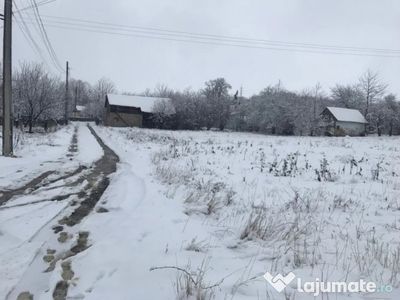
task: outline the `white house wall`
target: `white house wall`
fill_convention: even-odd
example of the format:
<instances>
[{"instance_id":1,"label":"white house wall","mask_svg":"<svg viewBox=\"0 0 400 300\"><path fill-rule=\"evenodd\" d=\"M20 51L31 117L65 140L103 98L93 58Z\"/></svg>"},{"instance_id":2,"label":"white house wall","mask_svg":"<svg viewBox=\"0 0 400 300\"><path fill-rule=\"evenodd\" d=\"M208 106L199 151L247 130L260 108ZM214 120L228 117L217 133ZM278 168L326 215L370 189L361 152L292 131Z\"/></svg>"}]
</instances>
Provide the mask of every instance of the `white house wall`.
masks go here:
<instances>
[{"instance_id":1,"label":"white house wall","mask_svg":"<svg viewBox=\"0 0 400 300\"><path fill-rule=\"evenodd\" d=\"M345 122L337 121L335 126L339 126L341 130L342 130L346 133L344 134L353 135L359 135L365 132L365 124L359 123L349 122Z\"/></svg>"}]
</instances>

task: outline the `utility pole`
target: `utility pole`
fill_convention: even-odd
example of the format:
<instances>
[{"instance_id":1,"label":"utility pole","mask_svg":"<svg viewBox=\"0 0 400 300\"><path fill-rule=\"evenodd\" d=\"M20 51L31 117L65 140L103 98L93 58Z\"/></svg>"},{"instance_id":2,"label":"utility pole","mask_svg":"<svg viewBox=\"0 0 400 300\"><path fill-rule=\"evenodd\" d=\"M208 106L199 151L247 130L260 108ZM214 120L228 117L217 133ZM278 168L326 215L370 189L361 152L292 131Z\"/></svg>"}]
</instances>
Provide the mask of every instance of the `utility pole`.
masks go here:
<instances>
[{"instance_id":1,"label":"utility pole","mask_svg":"<svg viewBox=\"0 0 400 300\"><path fill-rule=\"evenodd\" d=\"M2 128L3 146L3 156L11 156L13 153L13 123L12 100L12 0L5 0L4 9L4 29L3 52L3 124Z\"/></svg>"},{"instance_id":2,"label":"utility pole","mask_svg":"<svg viewBox=\"0 0 400 300\"><path fill-rule=\"evenodd\" d=\"M69 92L69 64L67 60L66 65L66 88L65 105L65 115L64 117L66 126L68 123L68 110Z\"/></svg>"},{"instance_id":3,"label":"utility pole","mask_svg":"<svg viewBox=\"0 0 400 300\"><path fill-rule=\"evenodd\" d=\"M78 93L78 86L76 86L75 89L75 109L74 107L75 111L77 109L77 105Z\"/></svg>"}]
</instances>

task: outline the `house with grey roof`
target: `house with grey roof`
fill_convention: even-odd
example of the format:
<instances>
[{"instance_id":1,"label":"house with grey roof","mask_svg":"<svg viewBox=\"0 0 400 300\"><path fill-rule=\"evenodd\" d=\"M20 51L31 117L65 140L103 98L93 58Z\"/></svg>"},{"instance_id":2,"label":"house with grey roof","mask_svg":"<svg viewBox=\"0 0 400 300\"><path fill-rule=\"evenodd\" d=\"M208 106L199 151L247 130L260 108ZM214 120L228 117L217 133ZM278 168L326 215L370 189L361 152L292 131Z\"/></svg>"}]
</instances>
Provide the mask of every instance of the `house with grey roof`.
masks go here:
<instances>
[{"instance_id":1,"label":"house with grey roof","mask_svg":"<svg viewBox=\"0 0 400 300\"><path fill-rule=\"evenodd\" d=\"M330 135L339 136L343 136L347 135L352 136L359 136L364 134L366 126L368 123L364 116L359 111L355 109L351 109L335 107L327 107L323 110L322 115L325 116L329 124L326 133Z\"/></svg>"}]
</instances>

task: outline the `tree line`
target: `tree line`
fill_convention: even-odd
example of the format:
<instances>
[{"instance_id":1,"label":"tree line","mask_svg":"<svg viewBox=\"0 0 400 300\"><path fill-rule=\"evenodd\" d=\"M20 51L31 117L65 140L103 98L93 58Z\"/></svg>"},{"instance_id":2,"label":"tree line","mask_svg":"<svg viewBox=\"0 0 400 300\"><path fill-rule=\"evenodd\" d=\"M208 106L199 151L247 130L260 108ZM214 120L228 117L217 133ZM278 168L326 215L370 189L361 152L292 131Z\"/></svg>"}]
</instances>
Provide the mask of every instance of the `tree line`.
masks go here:
<instances>
[{"instance_id":1,"label":"tree line","mask_svg":"<svg viewBox=\"0 0 400 300\"><path fill-rule=\"evenodd\" d=\"M14 110L14 117L15 121L23 124L32 133L33 127L42 125L46 122L53 121L60 123L64 123L66 95L66 81L59 77L51 76L43 64L23 62L13 71L12 87ZM92 118L99 117L103 115L104 100L107 93L116 93L115 85L109 78L101 78L93 85L84 81L72 78L69 82L69 95L68 116L71 117L76 105L82 105L87 108L82 112L84 116ZM0 101L0 109L1 111L2 101Z\"/></svg>"},{"instance_id":2,"label":"tree line","mask_svg":"<svg viewBox=\"0 0 400 300\"><path fill-rule=\"evenodd\" d=\"M163 85L157 85L153 91L148 90L142 95L171 98L171 101L159 101L155 108L155 117L160 128L196 130L204 127L208 129L213 127L222 130L226 128L239 131L251 131L283 135L318 135L323 134L327 126L327 121L321 113L326 106L339 107L359 110L365 117L369 123L366 129L366 133L400 135L400 103L395 94L388 92L388 85L382 80L377 72L367 70L354 84L335 84L327 94L319 83L310 88L306 88L299 92L287 90L280 81L274 85L270 85L249 98L241 97L238 90L231 92L232 87L224 78L220 78L206 82L204 87L198 91L187 89L183 91L174 91Z\"/></svg>"},{"instance_id":3,"label":"tree line","mask_svg":"<svg viewBox=\"0 0 400 300\"><path fill-rule=\"evenodd\" d=\"M228 129L242 131L251 131L284 135L320 135L326 123L320 112L326 107L332 106L356 109L363 113L369 123L366 132L393 135L400 135L400 104L396 95L388 92L388 88L377 72L368 70L352 84L335 84L327 94L318 83L313 88L306 88L299 92L287 90L280 81L274 85L270 85L249 98L243 97L223 77L207 81L202 89L195 91L189 88L180 91L173 90L162 84L157 84L155 88L139 93L124 92L123 94L147 96L170 99L159 100L153 108L154 122L158 128L170 129L194 130L215 128L221 130ZM48 120L62 121L65 116L66 82L60 77L51 76L42 64L23 62L13 73L13 100L16 106L15 117L32 131L33 126ZM80 116L103 120L105 112L104 104L107 93L117 93L116 86L110 79L103 77L93 84L77 79L71 79L69 83L69 96L68 115L71 116L76 104L86 107Z\"/></svg>"}]
</instances>

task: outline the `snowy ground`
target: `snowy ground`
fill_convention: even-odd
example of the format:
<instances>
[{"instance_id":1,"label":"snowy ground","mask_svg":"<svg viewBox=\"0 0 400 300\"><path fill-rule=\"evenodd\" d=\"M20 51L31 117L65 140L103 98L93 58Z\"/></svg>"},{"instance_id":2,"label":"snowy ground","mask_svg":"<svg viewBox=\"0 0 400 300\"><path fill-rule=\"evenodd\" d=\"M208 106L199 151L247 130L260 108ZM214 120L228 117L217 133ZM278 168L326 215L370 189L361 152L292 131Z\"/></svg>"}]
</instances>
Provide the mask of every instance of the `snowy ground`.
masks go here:
<instances>
[{"instance_id":1,"label":"snowy ground","mask_svg":"<svg viewBox=\"0 0 400 300\"><path fill-rule=\"evenodd\" d=\"M69 126L63 127L57 131L52 133L35 133L31 134L15 131L16 141L14 147L14 154L18 159L0 156L0 165L1 169L0 176L0 190L22 186L40 174L50 171L56 170L60 172L65 172L79 166L79 164L90 164L99 158L103 152L92 153L92 151L101 151L101 148L90 149L91 144L97 145L86 126L80 131L79 145L81 150L72 161L68 155L68 150L73 134L74 128L74 124L70 124ZM0 138L0 147L2 146L2 142Z\"/></svg>"},{"instance_id":2,"label":"snowy ground","mask_svg":"<svg viewBox=\"0 0 400 300\"><path fill-rule=\"evenodd\" d=\"M311 295L295 293L294 287L287 287L285 295L272 290L261 276L267 271L287 273L292 271L306 280L322 276L327 280L354 280L362 278L382 284L392 284L396 288L387 298L399 295L399 220L400 159L398 138L323 138L269 137L258 135L206 132L172 132L131 129L111 129L99 127L100 136L117 152L122 162L111 186L103 197L114 216L106 220L90 218L84 225L85 230L99 233L92 235L94 243L90 249L74 258L73 266L77 276L86 279L69 290L70 297L84 296L89 299L100 299L103 295L115 299L169 299L183 297L185 274L174 269L149 270L153 267L176 266L189 271L196 280L203 275L202 287L218 284L213 290L217 299L286 299L309 299ZM353 299L363 299L368 296L351 294ZM335 295L336 299L347 298L347 295ZM181 287L177 287L177 277L181 277ZM329 164L320 164L324 157ZM354 157L357 166L350 164ZM200 289L202 294L212 291ZM320 182L315 170L319 170ZM94 271L89 277L87 270ZM104 252L113 254L105 257Z\"/></svg>"},{"instance_id":3,"label":"snowy ground","mask_svg":"<svg viewBox=\"0 0 400 300\"><path fill-rule=\"evenodd\" d=\"M0 157L0 184L2 193L6 195L8 191L23 186L36 177L46 172L50 172L35 188L27 189L22 193L13 197L2 206L0 206L0 299L16 299L19 293L17 289L13 294L13 288L22 286L31 292L49 289L46 279L47 274L43 275L45 265L42 259L48 249L56 249L52 243L57 242L56 237L51 229L57 221L57 217L72 210L70 203L76 200L76 194L86 183L73 184L79 175L67 176L81 166L90 167L93 162L102 156L102 150L86 126L72 124L54 133L28 135L24 137L24 142L16 152L16 158L10 158ZM77 135L77 144L72 147L73 143L74 128L79 128ZM86 170L82 170L83 177Z\"/></svg>"},{"instance_id":4,"label":"snowy ground","mask_svg":"<svg viewBox=\"0 0 400 300\"><path fill-rule=\"evenodd\" d=\"M315 281L316 277L329 281L354 281L362 279L393 287L392 293L350 293L326 294L315 299L398 299L400 295L400 176L400 139L396 137L336 138L308 137L274 137L251 134L208 132L176 132L134 129L118 129L93 126L97 133L120 158L116 173L110 175L110 184L98 203L106 213L99 213L97 208L79 224L68 229L68 242L60 244L52 231L55 216L68 212L72 198L55 202L38 202L24 206L16 206L60 194L69 194L82 187L55 186L40 193L18 197L0 207L0 299L16 299L21 292L28 291L37 299L208 299L314 299L313 295L298 292L294 281L281 294L274 290L262 276L267 271L273 274L293 272L304 281ZM99 159L103 152L84 124L75 124L54 134L60 137L58 154L65 158L75 127L79 128L77 138L78 147L72 161L68 159L58 164L90 164ZM60 255L79 244L79 232L88 232L88 248L73 256L56 261L52 272L42 273L49 266L42 259L47 249L56 249ZM64 261L74 273L65 280L69 283L67 298L55 298L53 288L66 276ZM7 159L2 159L0 167L7 169ZM27 173L38 172L33 166ZM0 185L10 186L1 179Z\"/></svg>"},{"instance_id":5,"label":"snowy ground","mask_svg":"<svg viewBox=\"0 0 400 300\"><path fill-rule=\"evenodd\" d=\"M17 141L14 147L14 152L18 159L0 156L0 164L1 168L0 179L0 188L5 189L9 187L21 186L40 174L53 169L59 167L61 161L66 160L67 149L72 135L73 128L70 126L59 130L55 133L39 133L29 134L16 131L15 133Z\"/></svg>"}]
</instances>

